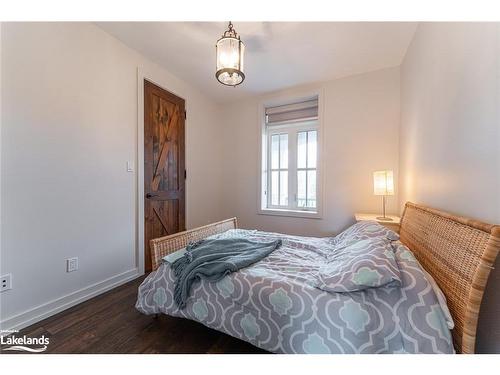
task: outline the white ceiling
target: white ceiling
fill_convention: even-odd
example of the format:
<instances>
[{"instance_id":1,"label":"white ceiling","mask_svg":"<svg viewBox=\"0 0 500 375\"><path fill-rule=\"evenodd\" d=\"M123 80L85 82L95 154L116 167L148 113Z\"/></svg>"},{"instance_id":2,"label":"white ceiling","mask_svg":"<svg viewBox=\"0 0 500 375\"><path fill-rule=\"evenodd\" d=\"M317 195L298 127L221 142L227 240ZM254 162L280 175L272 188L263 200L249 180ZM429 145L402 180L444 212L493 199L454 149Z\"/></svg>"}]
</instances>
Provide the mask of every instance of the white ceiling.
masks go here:
<instances>
[{"instance_id":1,"label":"white ceiling","mask_svg":"<svg viewBox=\"0 0 500 375\"><path fill-rule=\"evenodd\" d=\"M170 72L199 89L219 102L230 100L248 95L264 93L298 85L327 80L399 65L413 36L417 24L400 22L378 22L374 23L356 22L233 22L235 27L246 47L245 60L245 81L236 88L226 87L218 83L215 78L215 43L227 27L227 23L221 22L102 22L97 25L126 44L164 67Z\"/></svg>"}]
</instances>

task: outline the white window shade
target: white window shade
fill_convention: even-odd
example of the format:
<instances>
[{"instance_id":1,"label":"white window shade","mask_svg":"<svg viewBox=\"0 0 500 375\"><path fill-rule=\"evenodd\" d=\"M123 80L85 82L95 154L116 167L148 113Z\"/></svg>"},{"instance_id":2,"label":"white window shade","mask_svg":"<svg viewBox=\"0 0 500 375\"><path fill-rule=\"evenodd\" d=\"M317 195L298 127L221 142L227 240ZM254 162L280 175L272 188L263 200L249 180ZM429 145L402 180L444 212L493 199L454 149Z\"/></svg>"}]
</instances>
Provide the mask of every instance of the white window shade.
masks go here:
<instances>
[{"instance_id":1,"label":"white window shade","mask_svg":"<svg viewBox=\"0 0 500 375\"><path fill-rule=\"evenodd\" d=\"M279 125L287 123L299 122L313 120L318 120L318 100L315 99L302 102L266 108L265 115L266 113L266 125L268 126Z\"/></svg>"}]
</instances>

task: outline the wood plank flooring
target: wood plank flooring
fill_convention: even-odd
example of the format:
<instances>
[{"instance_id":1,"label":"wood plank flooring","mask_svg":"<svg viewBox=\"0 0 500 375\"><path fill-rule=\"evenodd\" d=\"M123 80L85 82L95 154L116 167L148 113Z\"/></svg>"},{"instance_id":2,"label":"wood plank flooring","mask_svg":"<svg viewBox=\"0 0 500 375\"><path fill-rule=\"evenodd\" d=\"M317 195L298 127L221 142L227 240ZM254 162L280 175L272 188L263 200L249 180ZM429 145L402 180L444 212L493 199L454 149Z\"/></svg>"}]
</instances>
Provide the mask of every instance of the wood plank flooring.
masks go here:
<instances>
[{"instance_id":1,"label":"wood plank flooring","mask_svg":"<svg viewBox=\"0 0 500 375\"><path fill-rule=\"evenodd\" d=\"M201 324L185 319L161 315L157 318L139 313L134 307L137 296L137 288L145 277L141 277L44 320L22 330L14 336L25 336L38 337L44 335L51 340L46 353L191 353L195 354L204 353L267 353L245 342L206 327Z\"/></svg>"}]
</instances>

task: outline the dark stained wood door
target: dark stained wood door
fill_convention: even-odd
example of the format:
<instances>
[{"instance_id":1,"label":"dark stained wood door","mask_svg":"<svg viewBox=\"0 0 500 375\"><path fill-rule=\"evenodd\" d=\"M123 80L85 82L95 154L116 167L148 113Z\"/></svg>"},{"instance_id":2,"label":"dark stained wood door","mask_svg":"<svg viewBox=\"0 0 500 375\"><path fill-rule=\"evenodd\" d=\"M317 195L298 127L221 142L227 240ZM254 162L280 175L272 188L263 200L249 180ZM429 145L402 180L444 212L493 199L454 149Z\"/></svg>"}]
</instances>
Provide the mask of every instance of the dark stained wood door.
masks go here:
<instances>
[{"instance_id":1,"label":"dark stained wood door","mask_svg":"<svg viewBox=\"0 0 500 375\"><path fill-rule=\"evenodd\" d=\"M185 101L148 81L144 81L144 180L145 246L145 272L151 271L151 256L149 243L151 239L168 235L185 230L185 137L184 133L185 121Z\"/></svg>"}]
</instances>

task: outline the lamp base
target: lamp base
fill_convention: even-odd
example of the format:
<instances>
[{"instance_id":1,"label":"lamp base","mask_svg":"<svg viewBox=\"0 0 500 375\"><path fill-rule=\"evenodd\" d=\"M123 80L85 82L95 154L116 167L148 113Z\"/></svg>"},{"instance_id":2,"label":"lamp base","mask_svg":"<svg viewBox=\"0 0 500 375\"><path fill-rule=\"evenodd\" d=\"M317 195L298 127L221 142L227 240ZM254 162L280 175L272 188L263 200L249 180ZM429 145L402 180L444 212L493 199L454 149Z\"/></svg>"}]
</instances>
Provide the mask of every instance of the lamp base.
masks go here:
<instances>
[{"instance_id":1,"label":"lamp base","mask_svg":"<svg viewBox=\"0 0 500 375\"><path fill-rule=\"evenodd\" d=\"M384 221L393 221L393 219L389 217L376 217L377 220Z\"/></svg>"}]
</instances>

